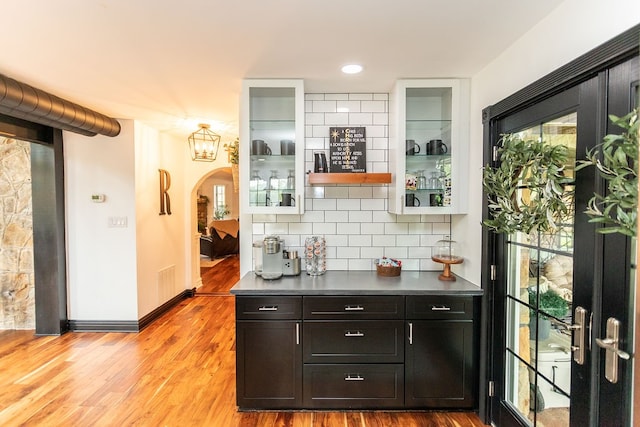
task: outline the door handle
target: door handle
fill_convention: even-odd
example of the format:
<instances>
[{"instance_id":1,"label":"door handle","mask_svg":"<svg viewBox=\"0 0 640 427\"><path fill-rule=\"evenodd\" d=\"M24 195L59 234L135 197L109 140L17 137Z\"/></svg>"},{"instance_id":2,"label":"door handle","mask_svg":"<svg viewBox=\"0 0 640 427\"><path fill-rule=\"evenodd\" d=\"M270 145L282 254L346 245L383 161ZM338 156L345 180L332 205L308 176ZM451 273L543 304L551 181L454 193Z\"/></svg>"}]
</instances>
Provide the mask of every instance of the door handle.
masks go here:
<instances>
[{"instance_id":1,"label":"door handle","mask_svg":"<svg viewBox=\"0 0 640 427\"><path fill-rule=\"evenodd\" d=\"M617 383L619 371L618 366L618 357L627 361L630 357L629 353L619 349L620 321L612 317L607 319L606 330L606 336L604 339L596 338L596 344L605 350L605 378L612 383Z\"/></svg>"},{"instance_id":2,"label":"door handle","mask_svg":"<svg viewBox=\"0 0 640 427\"><path fill-rule=\"evenodd\" d=\"M574 324L570 325L562 324L566 329L573 332L573 339L571 349L573 353L573 358L576 363L580 365L584 365L587 347L586 344L586 335L587 331L586 318L587 310L579 306L575 308L574 315Z\"/></svg>"}]
</instances>

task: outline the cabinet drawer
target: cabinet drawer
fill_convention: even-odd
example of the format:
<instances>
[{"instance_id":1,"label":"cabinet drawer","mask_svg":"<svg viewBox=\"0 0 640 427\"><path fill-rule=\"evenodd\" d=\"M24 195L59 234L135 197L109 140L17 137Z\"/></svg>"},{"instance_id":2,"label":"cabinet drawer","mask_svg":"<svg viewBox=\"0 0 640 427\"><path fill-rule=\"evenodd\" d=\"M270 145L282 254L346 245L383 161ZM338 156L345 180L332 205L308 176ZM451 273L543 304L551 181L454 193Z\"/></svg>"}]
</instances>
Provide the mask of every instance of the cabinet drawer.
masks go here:
<instances>
[{"instance_id":1,"label":"cabinet drawer","mask_svg":"<svg viewBox=\"0 0 640 427\"><path fill-rule=\"evenodd\" d=\"M449 320L462 320L473 319L473 297L439 296L408 296L406 300L407 302L407 319L426 319Z\"/></svg>"},{"instance_id":2,"label":"cabinet drawer","mask_svg":"<svg viewBox=\"0 0 640 427\"><path fill-rule=\"evenodd\" d=\"M276 319L282 320L291 319L293 320L301 318L302 297L272 296L261 296L257 297L245 296L238 296L236 299L236 319L252 319L256 320L263 319L263 320Z\"/></svg>"},{"instance_id":3,"label":"cabinet drawer","mask_svg":"<svg viewBox=\"0 0 640 427\"><path fill-rule=\"evenodd\" d=\"M303 405L308 408L356 408L360 409L401 408L404 402L404 370L402 364L371 364L367 365L355 364L320 365L310 364L304 366L303 375L305 379L303 391Z\"/></svg>"},{"instance_id":4,"label":"cabinet drawer","mask_svg":"<svg viewBox=\"0 0 640 427\"><path fill-rule=\"evenodd\" d=\"M404 322L399 320L395 321L351 321L323 322L317 321L304 322L303 331L304 363L402 363L404 359Z\"/></svg>"},{"instance_id":5,"label":"cabinet drawer","mask_svg":"<svg viewBox=\"0 0 640 427\"><path fill-rule=\"evenodd\" d=\"M305 297L303 303L303 309L304 319L317 320L332 320L355 319L371 320L404 319L404 296L339 296L317 297L313 296L311 297Z\"/></svg>"}]
</instances>

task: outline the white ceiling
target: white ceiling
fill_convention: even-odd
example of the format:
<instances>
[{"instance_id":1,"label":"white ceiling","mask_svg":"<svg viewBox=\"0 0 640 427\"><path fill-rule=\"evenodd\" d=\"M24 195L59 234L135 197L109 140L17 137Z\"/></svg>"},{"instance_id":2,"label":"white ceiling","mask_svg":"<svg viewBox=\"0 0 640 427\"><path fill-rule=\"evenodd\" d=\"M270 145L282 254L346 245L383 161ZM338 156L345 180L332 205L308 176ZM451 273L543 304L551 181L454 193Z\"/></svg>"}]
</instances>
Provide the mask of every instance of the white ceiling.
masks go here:
<instances>
[{"instance_id":1,"label":"white ceiling","mask_svg":"<svg viewBox=\"0 0 640 427\"><path fill-rule=\"evenodd\" d=\"M128 118L146 121L160 130L186 134L196 129L197 122L208 122L228 139L237 135L238 101L242 78L304 78L306 92L388 92L397 78L424 77L471 77L560 4L562 0L140 0L5 0L2 6L2 35L0 39L0 73L4 74L116 118ZM361 63L365 70L357 76L342 75L340 66L353 62Z\"/></svg>"}]
</instances>

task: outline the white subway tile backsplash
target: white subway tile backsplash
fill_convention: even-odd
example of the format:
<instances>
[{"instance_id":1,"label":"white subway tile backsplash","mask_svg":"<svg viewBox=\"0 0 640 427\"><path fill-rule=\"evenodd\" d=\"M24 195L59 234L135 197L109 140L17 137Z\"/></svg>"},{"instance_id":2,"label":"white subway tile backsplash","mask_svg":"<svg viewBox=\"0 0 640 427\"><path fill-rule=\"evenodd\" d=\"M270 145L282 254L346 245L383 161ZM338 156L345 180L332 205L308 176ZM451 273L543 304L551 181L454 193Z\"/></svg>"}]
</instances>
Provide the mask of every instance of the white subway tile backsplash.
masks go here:
<instances>
[{"instance_id":1,"label":"white subway tile backsplash","mask_svg":"<svg viewBox=\"0 0 640 427\"><path fill-rule=\"evenodd\" d=\"M355 126L360 126L373 125L373 113L349 113L349 124Z\"/></svg>"},{"instance_id":2,"label":"white subway tile backsplash","mask_svg":"<svg viewBox=\"0 0 640 427\"><path fill-rule=\"evenodd\" d=\"M359 210L360 208L360 199L338 199L337 202L337 209L340 210ZM352 187L344 187L349 189Z\"/></svg>"},{"instance_id":3,"label":"white subway tile backsplash","mask_svg":"<svg viewBox=\"0 0 640 427\"><path fill-rule=\"evenodd\" d=\"M265 234L270 235L285 235L289 233L289 223L283 223L271 222L269 223L265 223L264 226L265 230Z\"/></svg>"},{"instance_id":4,"label":"white subway tile backsplash","mask_svg":"<svg viewBox=\"0 0 640 427\"><path fill-rule=\"evenodd\" d=\"M351 247L358 247L365 246L370 247L372 242L372 236L370 235L350 235L348 241L348 245Z\"/></svg>"},{"instance_id":5,"label":"white subway tile backsplash","mask_svg":"<svg viewBox=\"0 0 640 427\"><path fill-rule=\"evenodd\" d=\"M342 186L333 186L331 187L326 187L325 190L325 194L327 198L341 199L345 199L349 198L349 191L348 187Z\"/></svg>"},{"instance_id":6,"label":"white subway tile backsplash","mask_svg":"<svg viewBox=\"0 0 640 427\"><path fill-rule=\"evenodd\" d=\"M291 223L289 226L289 233L303 235L311 235L313 232L313 228L312 223L303 223L300 222L296 223Z\"/></svg>"},{"instance_id":7,"label":"white subway tile backsplash","mask_svg":"<svg viewBox=\"0 0 640 427\"><path fill-rule=\"evenodd\" d=\"M408 232L408 224L406 223L385 223L384 226L385 234L407 234Z\"/></svg>"},{"instance_id":8,"label":"white subway tile backsplash","mask_svg":"<svg viewBox=\"0 0 640 427\"><path fill-rule=\"evenodd\" d=\"M378 211L374 211L373 214L373 222L379 223L394 222L395 222L398 216L385 211L386 212Z\"/></svg>"},{"instance_id":9,"label":"white subway tile backsplash","mask_svg":"<svg viewBox=\"0 0 640 427\"><path fill-rule=\"evenodd\" d=\"M321 210L336 210L336 199L313 199L312 202L313 202L311 208L316 211Z\"/></svg>"},{"instance_id":10,"label":"white subway tile backsplash","mask_svg":"<svg viewBox=\"0 0 640 427\"><path fill-rule=\"evenodd\" d=\"M336 256L338 258L360 258L360 248L358 247L337 247Z\"/></svg>"},{"instance_id":11,"label":"white subway tile backsplash","mask_svg":"<svg viewBox=\"0 0 640 427\"><path fill-rule=\"evenodd\" d=\"M350 211L348 212L349 216L349 223L363 223L372 222L372 212L367 210L360 210L358 211ZM363 200L362 199L361 203L365 201Z\"/></svg>"},{"instance_id":12,"label":"white subway tile backsplash","mask_svg":"<svg viewBox=\"0 0 640 427\"><path fill-rule=\"evenodd\" d=\"M326 245L327 247L331 247L348 246L348 236L346 235L340 234L336 234L334 235L325 235Z\"/></svg>"},{"instance_id":13,"label":"white subway tile backsplash","mask_svg":"<svg viewBox=\"0 0 640 427\"><path fill-rule=\"evenodd\" d=\"M372 101L361 101L361 112L370 112L381 113L387 111L387 102L382 100L376 100Z\"/></svg>"},{"instance_id":14,"label":"white subway tile backsplash","mask_svg":"<svg viewBox=\"0 0 640 427\"><path fill-rule=\"evenodd\" d=\"M359 258L361 259L349 259L348 262L348 269L351 270L355 270L366 271L374 269L373 261L370 259Z\"/></svg>"},{"instance_id":15,"label":"white subway tile backsplash","mask_svg":"<svg viewBox=\"0 0 640 427\"><path fill-rule=\"evenodd\" d=\"M420 236L418 235L398 235L396 238L396 242L397 246L418 247L420 246Z\"/></svg>"},{"instance_id":16,"label":"white subway tile backsplash","mask_svg":"<svg viewBox=\"0 0 640 427\"><path fill-rule=\"evenodd\" d=\"M352 113L357 113L361 112L361 101L338 101L337 104L337 108L340 109L344 109L341 111L346 111Z\"/></svg>"},{"instance_id":17,"label":"white subway tile backsplash","mask_svg":"<svg viewBox=\"0 0 640 427\"><path fill-rule=\"evenodd\" d=\"M333 101L324 101L326 100L321 101L317 100L319 101L313 101L312 108L312 112L316 113L321 112L335 113L336 111L336 101L332 100Z\"/></svg>"},{"instance_id":18,"label":"white subway tile backsplash","mask_svg":"<svg viewBox=\"0 0 640 427\"><path fill-rule=\"evenodd\" d=\"M301 222L305 222L316 223L324 222L324 212L322 211L317 211L309 210L307 207L308 211L307 209L301 218ZM312 204L308 203L310 204L306 204L306 206L310 206Z\"/></svg>"},{"instance_id":19,"label":"white subway tile backsplash","mask_svg":"<svg viewBox=\"0 0 640 427\"><path fill-rule=\"evenodd\" d=\"M359 100L364 101L373 100L373 98L374 94L368 93L350 93L349 96L349 100Z\"/></svg>"},{"instance_id":20,"label":"white subway tile backsplash","mask_svg":"<svg viewBox=\"0 0 640 427\"><path fill-rule=\"evenodd\" d=\"M381 234L379 235L373 235L373 246L378 247L391 247L396 245L396 236L394 235L385 235Z\"/></svg>"},{"instance_id":21,"label":"white subway tile backsplash","mask_svg":"<svg viewBox=\"0 0 640 427\"><path fill-rule=\"evenodd\" d=\"M349 270L349 265L348 260L344 259L327 259L327 270Z\"/></svg>"},{"instance_id":22,"label":"white subway tile backsplash","mask_svg":"<svg viewBox=\"0 0 640 427\"><path fill-rule=\"evenodd\" d=\"M305 116L305 126L316 125L324 125L325 121L324 119L326 114L322 113L306 113ZM306 140L306 145L309 142L307 138ZM309 149L308 144L307 146Z\"/></svg>"},{"instance_id":23,"label":"white subway tile backsplash","mask_svg":"<svg viewBox=\"0 0 640 427\"><path fill-rule=\"evenodd\" d=\"M408 257L411 258L430 258L432 253L431 247L425 247L420 246L416 247L408 247Z\"/></svg>"},{"instance_id":24,"label":"white subway tile backsplash","mask_svg":"<svg viewBox=\"0 0 640 427\"><path fill-rule=\"evenodd\" d=\"M313 229L313 235L336 234L336 223L328 223L324 222L322 223L314 223L313 226L312 231Z\"/></svg>"},{"instance_id":25,"label":"white subway tile backsplash","mask_svg":"<svg viewBox=\"0 0 640 427\"><path fill-rule=\"evenodd\" d=\"M325 118L326 122L332 123L332 125L339 126L349 125L349 116L348 112L339 112L335 113L325 113Z\"/></svg>"},{"instance_id":26,"label":"white subway tile backsplash","mask_svg":"<svg viewBox=\"0 0 640 427\"><path fill-rule=\"evenodd\" d=\"M360 224L358 223L338 223L337 226L337 233L340 234L348 235L353 234L361 234Z\"/></svg>"},{"instance_id":27,"label":"white subway tile backsplash","mask_svg":"<svg viewBox=\"0 0 640 427\"><path fill-rule=\"evenodd\" d=\"M349 99L348 94L337 94L334 93L330 94L324 94L324 99L327 100L345 101Z\"/></svg>"},{"instance_id":28,"label":"white subway tile backsplash","mask_svg":"<svg viewBox=\"0 0 640 427\"><path fill-rule=\"evenodd\" d=\"M366 223L362 223L361 226L361 232L364 236L364 234L369 234L371 235L380 233L382 228L381 224L372 222L368 222Z\"/></svg>"},{"instance_id":29,"label":"white subway tile backsplash","mask_svg":"<svg viewBox=\"0 0 640 427\"><path fill-rule=\"evenodd\" d=\"M388 257L389 258L393 258L402 260L407 258L408 252L407 248L405 247L386 247L384 250L384 256Z\"/></svg>"},{"instance_id":30,"label":"white subway tile backsplash","mask_svg":"<svg viewBox=\"0 0 640 427\"><path fill-rule=\"evenodd\" d=\"M349 220L349 212L347 211L326 211L325 214L325 221L328 222L348 222Z\"/></svg>"},{"instance_id":31,"label":"white subway tile backsplash","mask_svg":"<svg viewBox=\"0 0 640 427\"><path fill-rule=\"evenodd\" d=\"M383 256L383 249L384 248L371 246L372 247L361 247L360 250L360 254L361 258L366 260L368 259L372 260Z\"/></svg>"},{"instance_id":32,"label":"white subway tile backsplash","mask_svg":"<svg viewBox=\"0 0 640 427\"><path fill-rule=\"evenodd\" d=\"M372 197L372 187L368 186L356 186L352 187L349 187L349 197L352 199L367 199Z\"/></svg>"},{"instance_id":33,"label":"white subway tile backsplash","mask_svg":"<svg viewBox=\"0 0 640 427\"><path fill-rule=\"evenodd\" d=\"M372 198L370 199L362 199L361 202L361 208L364 212L365 211L385 210L385 201L382 199L376 199ZM373 218L371 214L371 216L370 215L372 221Z\"/></svg>"},{"instance_id":34,"label":"white subway tile backsplash","mask_svg":"<svg viewBox=\"0 0 640 427\"><path fill-rule=\"evenodd\" d=\"M451 228L449 223L433 223L433 227L432 232L434 234L443 234L450 235L451 233Z\"/></svg>"},{"instance_id":35,"label":"white subway tile backsplash","mask_svg":"<svg viewBox=\"0 0 640 427\"><path fill-rule=\"evenodd\" d=\"M432 247L441 239L450 234L450 215L395 215L387 212L389 191L388 185L323 185L311 186L305 178L305 215L253 215L252 231L254 240L262 239L266 234L275 234L283 238L287 249L298 250L303 255L305 238L314 235L324 236L327 244L327 269L332 270L376 270L372 260L384 256L402 259L404 270L442 270L442 265L431 261ZM329 155L329 128L336 126L366 126L367 172L389 172L389 93L346 93L324 94L305 94L305 137L304 146L305 170L313 170L313 151L322 151Z\"/></svg>"}]
</instances>

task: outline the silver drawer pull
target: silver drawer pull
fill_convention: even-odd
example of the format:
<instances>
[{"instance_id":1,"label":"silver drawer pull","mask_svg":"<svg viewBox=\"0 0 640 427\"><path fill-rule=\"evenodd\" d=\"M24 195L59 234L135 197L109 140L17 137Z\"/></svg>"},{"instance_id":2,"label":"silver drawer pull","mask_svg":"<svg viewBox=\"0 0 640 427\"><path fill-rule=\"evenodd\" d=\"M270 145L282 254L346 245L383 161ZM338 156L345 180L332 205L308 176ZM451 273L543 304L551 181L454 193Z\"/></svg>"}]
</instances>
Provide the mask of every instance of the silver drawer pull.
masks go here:
<instances>
[{"instance_id":1,"label":"silver drawer pull","mask_svg":"<svg viewBox=\"0 0 640 427\"><path fill-rule=\"evenodd\" d=\"M363 377L358 374L353 375L349 374L343 379L346 381L364 381L364 377Z\"/></svg>"},{"instance_id":2,"label":"silver drawer pull","mask_svg":"<svg viewBox=\"0 0 640 427\"><path fill-rule=\"evenodd\" d=\"M432 311L450 311L451 309L450 307L442 305L438 306L433 305L431 308Z\"/></svg>"},{"instance_id":3,"label":"silver drawer pull","mask_svg":"<svg viewBox=\"0 0 640 427\"><path fill-rule=\"evenodd\" d=\"M356 331L354 332L350 331L346 331L344 335L346 337L364 337L365 334L360 331Z\"/></svg>"},{"instance_id":4,"label":"silver drawer pull","mask_svg":"<svg viewBox=\"0 0 640 427\"><path fill-rule=\"evenodd\" d=\"M276 311L278 310L278 306L277 305L274 305L270 306L260 306L258 309L258 311Z\"/></svg>"},{"instance_id":5,"label":"silver drawer pull","mask_svg":"<svg viewBox=\"0 0 640 427\"><path fill-rule=\"evenodd\" d=\"M364 307L360 305L346 305L344 309L346 311L364 311Z\"/></svg>"}]
</instances>

